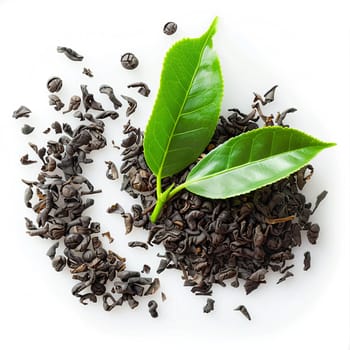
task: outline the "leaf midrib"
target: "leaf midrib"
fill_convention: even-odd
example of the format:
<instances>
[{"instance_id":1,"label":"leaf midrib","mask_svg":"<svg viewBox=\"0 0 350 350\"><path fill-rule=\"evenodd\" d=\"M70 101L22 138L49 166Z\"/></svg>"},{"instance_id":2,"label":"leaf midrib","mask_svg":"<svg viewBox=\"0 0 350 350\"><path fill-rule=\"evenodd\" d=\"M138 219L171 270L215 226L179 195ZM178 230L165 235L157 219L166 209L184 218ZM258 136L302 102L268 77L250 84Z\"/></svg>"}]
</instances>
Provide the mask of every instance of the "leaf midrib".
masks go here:
<instances>
[{"instance_id":1,"label":"leaf midrib","mask_svg":"<svg viewBox=\"0 0 350 350\"><path fill-rule=\"evenodd\" d=\"M187 181L183 183L184 187L203 181L210 179L214 177L222 175L229 172L233 169L239 169L247 165L248 163L244 163L244 164L237 166L236 167L227 169L204 176L194 180ZM317 145L313 145L311 146L302 147L295 149L292 150L294 151L288 151L276 154L277 155L272 156L268 156L259 160L254 161L249 163L249 165L252 165L256 163L259 163L267 159L270 159L284 154L293 152L298 151L304 149L314 148L318 148L322 149L328 146Z\"/></svg>"},{"instance_id":2,"label":"leaf midrib","mask_svg":"<svg viewBox=\"0 0 350 350\"><path fill-rule=\"evenodd\" d=\"M164 154L162 161L159 168L158 176L162 179L162 173L165 161L167 157L169 148L178 123L180 119L179 116L181 115L188 97L190 91L199 68L203 54L204 51L208 42L208 39L212 37L212 34L213 28L211 27L200 53L198 62L197 63L194 73L192 76L191 81L185 95L185 97L183 101L178 114L176 120L169 136L167 144L163 154ZM214 29L215 31L215 26ZM198 40L200 39L199 37Z\"/></svg>"}]
</instances>

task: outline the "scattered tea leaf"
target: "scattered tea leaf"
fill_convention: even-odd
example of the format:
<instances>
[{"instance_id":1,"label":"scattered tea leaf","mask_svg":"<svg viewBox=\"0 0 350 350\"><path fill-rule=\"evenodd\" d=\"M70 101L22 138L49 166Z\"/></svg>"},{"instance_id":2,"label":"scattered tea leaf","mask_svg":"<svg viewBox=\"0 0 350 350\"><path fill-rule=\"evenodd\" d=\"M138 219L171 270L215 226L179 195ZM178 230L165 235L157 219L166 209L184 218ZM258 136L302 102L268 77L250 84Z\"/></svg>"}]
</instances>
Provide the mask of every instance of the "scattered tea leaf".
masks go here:
<instances>
[{"instance_id":1,"label":"scattered tea leaf","mask_svg":"<svg viewBox=\"0 0 350 350\"><path fill-rule=\"evenodd\" d=\"M277 285L278 284L285 281L287 278L294 276L294 274L289 271L288 271L277 281Z\"/></svg>"},{"instance_id":2,"label":"scattered tea leaf","mask_svg":"<svg viewBox=\"0 0 350 350\"><path fill-rule=\"evenodd\" d=\"M211 299L212 298L207 298L207 300L206 304L203 308L203 312L206 313L208 313L214 310L214 308L215 300Z\"/></svg>"},{"instance_id":3,"label":"scattered tea leaf","mask_svg":"<svg viewBox=\"0 0 350 350\"><path fill-rule=\"evenodd\" d=\"M248 320L252 320L251 319L250 315L247 309L244 305L239 305L238 307L233 310L238 311L240 311Z\"/></svg>"},{"instance_id":4,"label":"scattered tea leaf","mask_svg":"<svg viewBox=\"0 0 350 350\"><path fill-rule=\"evenodd\" d=\"M129 243L128 241L128 246L133 248L136 247L140 247L145 249L148 250L148 245L146 243L139 241L130 241Z\"/></svg>"},{"instance_id":5,"label":"scattered tea leaf","mask_svg":"<svg viewBox=\"0 0 350 350\"><path fill-rule=\"evenodd\" d=\"M26 154L20 158L20 161L22 165L29 165L37 162L38 161L31 160L30 161L29 156L30 155Z\"/></svg>"},{"instance_id":6,"label":"scattered tea leaf","mask_svg":"<svg viewBox=\"0 0 350 350\"><path fill-rule=\"evenodd\" d=\"M326 197L328 193L327 191L322 191L317 197L316 202L314 208L311 213L312 215L315 212L319 205Z\"/></svg>"},{"instance_id":7,"label":"scattered tea leaf","mask_svg":"<svg viewBox=\"0 0 350 350\"><path fill-rule=\"evenodd\" d=\"M306 251L304 254L304 269L303 267L304 271L310 270L309 269L311 266L311 255L309 251Z\"/></svg>"}]
</instances>

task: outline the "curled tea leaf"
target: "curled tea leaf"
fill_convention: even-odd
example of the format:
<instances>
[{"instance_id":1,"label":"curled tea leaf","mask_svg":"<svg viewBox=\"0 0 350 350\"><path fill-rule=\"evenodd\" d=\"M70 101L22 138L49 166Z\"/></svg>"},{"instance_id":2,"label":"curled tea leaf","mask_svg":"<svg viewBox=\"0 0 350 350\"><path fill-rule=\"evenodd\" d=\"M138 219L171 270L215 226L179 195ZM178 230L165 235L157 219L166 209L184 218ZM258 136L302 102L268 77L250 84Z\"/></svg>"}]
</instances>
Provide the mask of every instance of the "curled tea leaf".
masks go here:
<instances>
[{"instance_id":1,"label":"curled tea leaf","mask_svg":"<svg viewBox=\"0 0 350 350\"><path fill-rule=\"evenodd\" d=\"M70 48L58 46L57 48L57 52L62 53L64 53L70 60L77 61L82 61L84 57L81 55L77 53L77 52Z\"/></svg>"}]
</instances>

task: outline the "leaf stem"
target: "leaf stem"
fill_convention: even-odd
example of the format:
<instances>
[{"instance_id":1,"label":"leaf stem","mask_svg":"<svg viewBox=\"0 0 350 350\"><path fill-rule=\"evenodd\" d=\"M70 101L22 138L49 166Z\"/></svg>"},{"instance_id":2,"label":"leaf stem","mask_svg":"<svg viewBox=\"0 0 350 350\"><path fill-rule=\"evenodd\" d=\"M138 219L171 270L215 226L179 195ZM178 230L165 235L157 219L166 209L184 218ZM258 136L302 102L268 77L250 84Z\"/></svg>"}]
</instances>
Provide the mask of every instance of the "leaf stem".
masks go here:
<instances>
[{"instance_id":1,"label":"leaf stem","mask_svg":"<svg viewBox=\"0 0 350 350\"><path fill-rule=\"evenodd\" d=\"M181 184L173 189L169 194L167 199L169 200L170 199L174 197L175 195L186 187L187 184L188 186L188 182L185 182Z\"/></svg>"},{"instance_id":2,"label":"leaf stem","mask_svg":"<svg viewBox=\"0 0 350 350\"><path fill-rule=\"evenodd\" d=\"M156 190L157 198L160 198L162 194L161 176L159 175L157 176L156 177Z\"/></svg>"},{"instance_id":3,"label":"leaf stem","mask_svg":"<svg viewBox=\"0 0 350 350\"><path fill-rule=\"evenodd\" d=\"M174 186L174 184L171 184L162 194L160 190L160 195L158 195L158 190L157 193L157 201L153 211L150 217L151 222L154 223L155 223L158 217L159 216L164 205L167 201L169 199L169 195Z\"/></svg>"}]
</instances>

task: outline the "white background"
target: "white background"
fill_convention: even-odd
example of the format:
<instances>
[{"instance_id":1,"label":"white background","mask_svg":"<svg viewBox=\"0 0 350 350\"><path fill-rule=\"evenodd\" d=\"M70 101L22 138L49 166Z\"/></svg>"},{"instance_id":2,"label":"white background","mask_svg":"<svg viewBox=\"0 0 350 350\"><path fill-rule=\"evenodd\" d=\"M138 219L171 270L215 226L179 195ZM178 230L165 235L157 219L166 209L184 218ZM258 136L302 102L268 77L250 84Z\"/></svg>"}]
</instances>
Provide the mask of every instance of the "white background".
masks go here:
<instances>
[{"instance_id":1,"label":"white background","mask_svg":"<svg viewBox=\"0 0 350 350\"><path fill-rule=\"evenodd\" d=\"M0 299L0 349L122 349L160 349L187 348L210 349L216 346L244 349L318 349L348 349L349 343L349 113L349 31L346 1L163 1L36 1L0 0L0 22L1 180ZM168 298L164 304L157 295L160 317L152 320L147 311L147 299L141 300L139 308L131 311L126 304L106 314L101 304L82 306L69 292L74 283L67 272L57 273L51 268L49 259L45 254L51 242L26 236L23 216L35 217L23 204L24 186L19 179L34 179L39 166L22 167L19 162L20 156L27 153L34 157L26 143L44 144L53 134L46 136L40 132L56 120L76 125L76 121L53 110L47 100L46 80L54 74L63 78L64 85L60 95L66 104L72 94L80 94L79 84L86 83L95 96L107 109L110 104L106 96L98 93L100 84L110 84L118 94L127 94L138 99L140 105L132 118L135 125L144 127L155 99L163 57L167 49L179 38L197 36L204 32L216 14L220 19L214 42L221 59L226 89L221 113L234 106L248 112L254 91L262 94L277 83L276 101L267 111L276 112L292 106L298 109L286 122L323 140L337 142L337 147L324 151L313 162L315 174L305 191L312 202L322 190L327 189L330 193L313 217L321 225L321 235L317 246L311 246L305 241L296 251L294 277L277 286L278 275L268 274L268 283L246 297L243 288L214 288L215 312L203 315L202 308L207 298L195 296L183 286L178 271L167 271L160 276L162 288ZM113 182L105 178L105 160L113 160L120 165L119 152L111 147L111 139L121 142L121 129L126 120L124 106L117 121L106 120L108 148L94 155L95 162L84 170L96 187L103 189L104 194L95 196L95 206L88 214L101 223L103 232L109 230L116 239L111 248L126 256L129 269L141 269L144 262L151 264L153 276L159 259L155 255L161 248L154 247L148 251L128 248L127 241L137 239L145 240L146 232L135 231L126 237L120 216L104 213L109 204L119 201L128 210L134 202L119 190L121 181ZM135 71L125 71L119 64L121 53L133 51L141 62ZM73 62L55 51L57 45L71 47L86 57L83 62ZM148 83L152 90L150 97L145 98L126 88L127 84L140 80ZM31 108L32 114L29 120L11 118L12 112L23 104ZM170 19L178 23L178 33L169 37L162 33L162 26ZM252 315L251 323L232 309L240 304L245 304ZM303 252L311 250L312 267L307 273L302 270ZM26 122L37 127L30 136L21 135L20 128ZM90 79L80 73L84 66L91 68L96 77Z\"/></svg>"}]
</instances>

